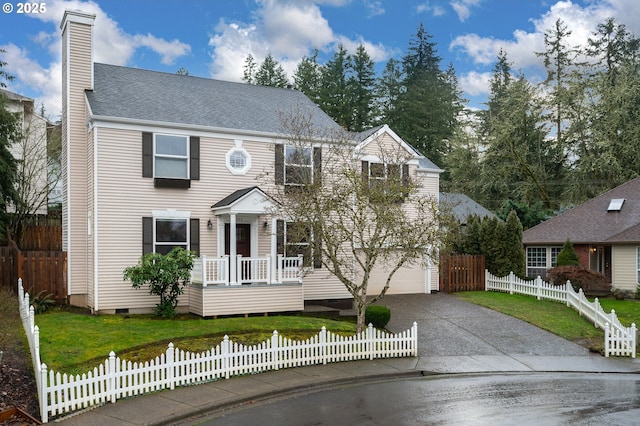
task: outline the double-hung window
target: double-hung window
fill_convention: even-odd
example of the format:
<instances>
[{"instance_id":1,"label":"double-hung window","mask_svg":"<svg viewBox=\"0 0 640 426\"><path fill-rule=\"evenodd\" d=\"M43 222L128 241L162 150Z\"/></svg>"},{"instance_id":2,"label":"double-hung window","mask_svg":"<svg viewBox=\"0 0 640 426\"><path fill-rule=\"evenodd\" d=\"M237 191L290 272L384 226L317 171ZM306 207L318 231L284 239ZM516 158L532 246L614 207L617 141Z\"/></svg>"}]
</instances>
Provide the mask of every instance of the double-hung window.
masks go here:
<instances>
[{"instance_id":1,"label":"double-hung window","mask_svg":"<svg viewBox=\"0 0 640 426\"><path fill-rule=\"evenodd\" d=\"M188 234L189 220L185 218L155 218L155 229L154 242L155 252L165 255L170 252L174 247L181 247L185 249L189 248Z\"/></svg>"},{"instance_id":2,"label":"double-hung window","mask_svg":"<svg viewBox=\"0 0 640 426\"><path fill-rule=\"evenodd\" d=\"M299 255L303 255L303 265L306 267L311 266L312 254L312 238L311 227L302 223L294 222L286 222L285 226L284 249L284 253L285 257L294 257Z\"/></svg>"},{"instance_id":3,"label":"double-hung window","mask_svg":"<svg viewBox=\"0 0 640 426\"><path fill-rule=\"evenodd\" d=\"M301 186L312 182L313 167L312 156L312 148L308 147L300 147L286 146L284 154L284 185Z\"/></svg>"},{"instance_id":4,"label":"double-hung window","mask_svg":"<svg viewBox=\"0 0 640 426\"><path fill-rule=\"evenodd\" d=\"M186 136L162 134L154 134L154 177L159 178L182 179L189 179L189 138Z\"/></svg>"}]
</instances>

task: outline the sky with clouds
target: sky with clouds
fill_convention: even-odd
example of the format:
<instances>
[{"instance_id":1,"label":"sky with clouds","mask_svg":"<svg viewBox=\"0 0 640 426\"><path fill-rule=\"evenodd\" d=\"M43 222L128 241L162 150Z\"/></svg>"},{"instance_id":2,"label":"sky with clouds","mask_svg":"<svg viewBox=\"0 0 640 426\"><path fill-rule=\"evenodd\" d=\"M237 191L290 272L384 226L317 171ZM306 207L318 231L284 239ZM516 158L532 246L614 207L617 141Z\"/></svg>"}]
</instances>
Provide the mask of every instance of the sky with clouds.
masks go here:
<instances>
[{"instance_id":1,"label":"sky with clouds","mask_svg":"<svg viewBox=\"0 0 640 426\"><path fill-rule=\"evenodd\" d=\"M321 63L329 57L340 42L351 52L362 43L380 71L389 58L401 58L421 22L433 38L444 69L451 62L470 106L480 106L488 91L488 81L499 50L505 50L515 70L522 70L530 80L544 79L544 71L536 54L544 49L544 32L554 27L556 20L562 19L572 32L570 42L575 45L583 44L600 23L611 17L636 35L640 35L640 8L636 0L291 0L45 0L27 13L27 8L12 0L0 0L0 49L4 50L0 57L6 63L5 70L16 78L6 84L9 90L35 99L53 120L58 118L61 107L60 22L65 9L74 9L95 14L94 41L94 61L174 73L183 66L192 75L240 82L246 57L250 53L260 62L269 52L283 65L290 77L300 59L318 49Z\"/></svg>"}]
</instances>

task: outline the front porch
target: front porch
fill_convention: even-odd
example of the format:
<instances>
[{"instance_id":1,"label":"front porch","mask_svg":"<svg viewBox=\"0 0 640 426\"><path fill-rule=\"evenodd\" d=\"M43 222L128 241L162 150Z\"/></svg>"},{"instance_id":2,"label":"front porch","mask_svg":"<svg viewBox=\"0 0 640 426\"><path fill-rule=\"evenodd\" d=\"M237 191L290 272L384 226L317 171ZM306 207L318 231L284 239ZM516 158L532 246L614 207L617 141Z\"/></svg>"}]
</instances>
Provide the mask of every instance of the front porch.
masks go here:
<instances>
[{"instance_id":1,"label":"front porch","mask_svg":"<svg viewBox=\"0 0 640 426\"><path fill-rule=\"evenodd\" d=\"M281 255L256 258L245 258L237 255L235 262L231 262L229 255L217 258L209 258L205 256L196 259L192 273L192 280L189 289L189 311L204 317L214 317L220 315L229 315L295 311L302 311L304 307L304 296L302 282L302 256L285 258Z\"/></svg>"}]
</instances>

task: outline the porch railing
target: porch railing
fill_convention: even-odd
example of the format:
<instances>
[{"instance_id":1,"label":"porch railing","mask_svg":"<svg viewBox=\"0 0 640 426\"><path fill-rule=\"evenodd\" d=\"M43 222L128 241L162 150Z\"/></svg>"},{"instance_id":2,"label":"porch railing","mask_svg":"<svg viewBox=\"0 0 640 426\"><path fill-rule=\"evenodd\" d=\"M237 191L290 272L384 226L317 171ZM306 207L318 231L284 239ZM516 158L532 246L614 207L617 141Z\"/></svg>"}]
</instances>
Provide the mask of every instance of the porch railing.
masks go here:
<instances>
[{"instance_id":1,"label":"porch railing","mask_svg":"<svg viewBox=\"0 0 640 426\"><path fill-rule=\"evenodd\" d=\"M277 255L274 263L270 255L262 257L247 257L237 256L235 264L236 280L232 284L230 270L230 257L226 255L221 257L211 257L203 256L195 259L192 274L192 282L204 285L237 285L253 283L271 284L294 283L302 283L303 259L302 255L294 257L285 257L281 255Z\"/></svg>"}]
</instances>

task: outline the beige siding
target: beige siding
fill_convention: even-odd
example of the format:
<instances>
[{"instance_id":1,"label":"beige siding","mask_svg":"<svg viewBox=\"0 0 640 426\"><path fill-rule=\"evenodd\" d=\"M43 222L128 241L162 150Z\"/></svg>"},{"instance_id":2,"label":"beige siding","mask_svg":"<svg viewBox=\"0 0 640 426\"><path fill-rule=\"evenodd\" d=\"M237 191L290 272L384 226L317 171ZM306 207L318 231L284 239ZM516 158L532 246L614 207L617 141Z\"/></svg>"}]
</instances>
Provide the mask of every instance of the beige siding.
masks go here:
<instances>
[{"instance_id":1,"label":"beige siding","mask_svg":"<svg viewBox=\"0 0 640 426\"><path fill-rule=\"evenodd\" d=\"M637 245L613 245L611 255L612 263L612 284L614 288L625 290L636 291L638 283L637 272L638 268L637 259Z\"/></svg>"},{"instance_id":2,"label":"beige siding","mask_svg":"<svg viewBox=\"0 0 640 426\"><path fill-rule=\"evenodd\" d=\"M306 274L303 279L304 291L304 300L315 300L338 299L351 298L351 296L344 285L333 275L328 272L325 268L319 268Z\"/></svg>"},{"instance_id":3,"label":"beige siding","mask_svg":"<svg viewBox=\"0 0 640 426\"><path fill-rule=\"evenodd\" d=\"M69 292L73 295L82 295L87 293L87 282L88 278L87 261L87 171L86 144L87 140L86 123L87 112L86 108L85 89L90 89L92 72L91 55L91 27L70 22L65 27L63 38L63 51L67 46L67 41L73 47L70 52L64 52L62 57L67 59L63 68L63 93L68 95L64 97L63 112L63 160L67 163L63 170L63 179L69 179L63 186L65 194L63 203L64 239L68 255L69 272L68 281ZM66 87L67 79L71 82L70 87ZM68 104L69 111L64 111Z\"/></svg>"},{"instance_id":4,"label":"beige siding","mask_svg":"<svg viewBox=\"0 0 640 426\"><path fill-rule=\"evenodd\" d=\"M199 316L210 316L276 312L299 311L304 309L303 290L302 285L295 285L247 286L235 286L211 287L191 286L189 290L191 311Z\"/></svg>"},{"instance_id":5,"label":"beige siding","mask_svg":"<svg viewBox=\"0 0 640 426\"><path fill-rule=\"evenodd\" d=\"M153 179L141 177L141 131L99 128L97 146L99 159L98 172L98 192L97 233L99 240L99 310L108 310L122 308L142 308L153 307L158 301L144 290L133 290L130 284L122 280L123 269L136 263L142 253L142 217L152 216L152 210L172 209L191 212L191 218L200 218L200 233L201 255L217 256L217 223L210 207L235 190L261 184L259 175L273 167L273 152L268 143L245 141L243 146L252 157L252 169L245 175L232 175L225 166L225 153L234 146L234 140L200 136L201 169L199 181L191 181L191 189L177 189L155 188ZM260 216L258 220L258 256L270 254L271 223L267 216ZM238 215L238 223L246 223L255 218L248 216ZM213 229L207 229L207 220L212 219ZM265 219L268 223L268 230L262 229ZM187 298L182 298L183 303L188 303Z\"/></svg>"}]
</instances>

